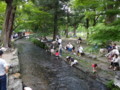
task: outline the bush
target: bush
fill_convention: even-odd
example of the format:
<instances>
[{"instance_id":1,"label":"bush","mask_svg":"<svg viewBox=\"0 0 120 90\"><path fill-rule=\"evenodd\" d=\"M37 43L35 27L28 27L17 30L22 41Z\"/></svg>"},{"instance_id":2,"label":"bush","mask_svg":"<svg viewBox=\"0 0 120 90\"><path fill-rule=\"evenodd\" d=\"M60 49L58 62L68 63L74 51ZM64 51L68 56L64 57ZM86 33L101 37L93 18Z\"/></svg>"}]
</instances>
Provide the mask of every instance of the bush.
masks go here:
<instances>
[{"instance_id":1,"label":"bush","mask_svg":"<svg viewBox=\"0 0 120 90\"><path fill-rule=\"evenodd\" d=\"M45 43L41 42L35 38L31 38L30 41L31 41L36 45L41 48L46 49L48 49L48 47Z\"/></svg>"},{"instance_id":2,"label":"bush","mask_svg":"<svg viewBox=\"0 0 120 90\"><path fill-rule=\"evenodd\" d=\"M119 36L120 38L119 30L120 32L120 25L105 25L104 23L100 23L98 24L94 27L92 29L92 34L90 34L89 39L88 41L93 44L97 43L99 45L106 45L108 41L120 41Z\"/></svg>"}]
</instances>

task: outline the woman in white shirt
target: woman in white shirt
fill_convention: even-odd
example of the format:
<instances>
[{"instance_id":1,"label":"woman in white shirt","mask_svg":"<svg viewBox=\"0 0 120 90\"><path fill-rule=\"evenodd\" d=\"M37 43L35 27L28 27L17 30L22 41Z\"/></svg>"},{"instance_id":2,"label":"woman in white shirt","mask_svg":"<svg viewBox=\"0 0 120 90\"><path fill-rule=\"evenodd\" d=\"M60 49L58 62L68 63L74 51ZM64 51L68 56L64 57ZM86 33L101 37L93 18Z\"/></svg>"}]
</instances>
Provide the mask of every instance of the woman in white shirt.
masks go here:
<instances>
[{"instance_id":1,"label":"woman in white shirt","mask_svg":"<svg viewBox=\"0 0 120 90\"><path fill-rule=\"evenodd\" d=\"M78 56L83 54L84 52L83 51L83 47L81 45L78 49L77 54Z\"/></svg>"},{"instance_id":2,"label":"woman in white shirt","mask_svg":"<svg viewBox=\"0 0 120 90\"><path fill-rule=\"evenodd\" d=\"M114 48L112 51L105 55L107 58L108 56L108 60L110 60L110 62L115 54L118 55L119 55L119 50Z\"/></svg>"},{"instance_id":3,"label":"woman in white shirt","mask_svg":"<svg viewBox=\"0 0 120 90\"><path fill-rule=\"evenodd\" d=\"M120 57L116 54L115 53L111 61L111 66L109 67L114 69L112 70L117 70L118 66L119 68L119 63Z\"/></svg>"}]
</instances>

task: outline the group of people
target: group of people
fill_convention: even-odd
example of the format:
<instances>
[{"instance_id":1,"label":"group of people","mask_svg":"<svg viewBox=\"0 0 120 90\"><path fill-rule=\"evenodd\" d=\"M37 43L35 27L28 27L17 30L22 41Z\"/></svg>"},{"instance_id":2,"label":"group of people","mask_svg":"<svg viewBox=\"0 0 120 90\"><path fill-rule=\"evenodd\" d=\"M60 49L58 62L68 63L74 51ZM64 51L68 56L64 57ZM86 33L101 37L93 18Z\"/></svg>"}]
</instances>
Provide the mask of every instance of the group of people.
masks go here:
<instances>
[{"instance_id":1,"label":"group of people","mask_svg":"<svg viewBox=\"0 0 120 90\"><path fill-rule=\"evenodd\" d=\"M113 44L111 44L106 47L108 54L105 55L111 63L109 67L111 69L115 70L119 69L120 65L119 67L120 60L119 53L120 55L119 50L119 48L117 44L115 43ZM84 54L83 47L80 45L77 50L76 52L75 50L75 46L74 46L69 42L65 47L65 49L71 52L77 53L75 54L79 56L85 55ZM96 69L98 65L95 63L96 64L92 64L93 72L96 72ZM74 61L73 62L70 60L74 60L70 58L72 57L68 56L70 57L66 57L66 60L71 62L71 67ZM80 42L82 41L81 38L77 40L81 41ZM76 63L76 62L79 63L75 60L75 65Z\"/></svg>"},{"instance_id":2,"label":"group of people","mask_svg":"<svg viewBox=\"0 0 120 90\"><path fill-rule=\"evenodd\" d=\"M57 58L61 56L62 54L62 48L63 50L62 43L62 39L60 37L56 37L56 41L53 41L51 45L50 50L51 54L55 55ZM78 61L73 58L74 57L68 56L67 55L66 60L69 64L70 62L70 66L72 66L79 63L78 62ZM65 48L67 50L73 52L75 52L75 47L70 43L68 43ZM78 53L80 53L80 54L83 53L83 49L81 45L79 48L78 48L77 55L80 55ZM56 46L56 44L57 44L57 45Z\"/></svg>"},{"instance_id":3,"label":"group of people","mask_svg":"<svg viewBox=\"0 0 120 90\"><path fill-rule=\"evenodd\" d=\"M120 58L119 55L119 50L117 45L116 44L116 43L112 44L111 46L111 44L106 47L106 49L108 53L105 55L111 63L109 67L110 68L114 69L112 70L117 70L119 67ZM82 46L80 44L79 46L76 50L76 47L69 42L65 47L65 49L69 51L70 52L72 52L77 55L80 56L84 55L84 50ZM55 54L56 57L60 57L58 56L62 55L62 48L63 50L62 45L62 39L61 38L57 38L56 40L58 47L56 51L55 50L54 45L51 49L51 53ZM72 66L78 63L78 61L73 58L74 57L68 56L66 58L66 62L67 60L70 64ZM96 69L98 65L95 63L96 64L92 64L93 72L96 72ZM81 43L82 41L82 40L80 37L77 42Z\"/></svg>"},{"instance_id":4,"label":"group of people","mask_svg":"<svg viewBox=\"0 0 120 90\"><path fill-rule=\"evenodd\" d=\"M80 44L79 47L78 46L77 50L75 50L75 46L74 46L69 42L65 47L65 49L71 52L72 52L77 55L80 56L84 55L84 51L82 46Z\"/></svg>"},{"instance_id":5,"label":"group of people","mask_svg":"<svg viewBox=\"0 0 120 90\"><path fill-rule=\"evenodd\" d=\"M118 47L118 44L117 46L115 42L113 45L110 45L107 47L108 53L105 55L111 63L109 67L111 69L115 70L119 69L119 65L120 59L119 55L120 55Z\"/></svg>"},{"instance_id":6,"label":"group of people","mask_svg":"<svg viewBox=\"0 0 120 90\"><path fill-rule=\"evenodd\" d=\"M62 39L59 37L57 37L55 42L54 40L51 45L50 50L51 54L54 54L57 58L62 55Z\"/></svg>"}]
</instances>

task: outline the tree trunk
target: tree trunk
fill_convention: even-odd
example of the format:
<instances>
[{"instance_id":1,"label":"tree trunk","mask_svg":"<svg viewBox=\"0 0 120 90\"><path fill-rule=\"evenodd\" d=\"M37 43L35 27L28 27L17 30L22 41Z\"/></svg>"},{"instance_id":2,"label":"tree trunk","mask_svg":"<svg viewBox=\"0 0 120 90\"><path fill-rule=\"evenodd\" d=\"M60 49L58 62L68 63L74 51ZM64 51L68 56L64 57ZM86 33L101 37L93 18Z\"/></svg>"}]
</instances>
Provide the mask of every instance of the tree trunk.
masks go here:
<instances>
[{"instance_id":1,"label":"tree trunk","mask_svg":"<svg viewBox=\"0 0 120 90\"><path fill-rule=\"evenodd\" d=\"M68 38L68 31L69 19L69 13L67 8L67 18L66 29L66 38Z\"/></svg>"},{"instance_id":2,"label":"tree trunk","mask_svg":"<svg viewBox=\"0 0 120 90\"><path fill-rule=\"evenodd\" d=\"M73 35L76 36L76 32L77 26L75 25L74 24Z\"/></svg>"},{"instance_id":3,"label":"tree trunk","mask_svg":"<svg viewBox=\"0 0 120 90\"><path fill-rule=\"evenodd\" d=\"M89 25L89 19L87 17L86 21L86 25L87 33L87 40L89 37L89 29L88 31Z\"/></svg>"},{"instance_id":4,"label":"tree trunk","mask_svg":"<svg viewBox=\"0 0 120 90\"><path fill-rule=\"evenodd\" d=\"M105 23L108 24L112 23L116 18L116 14L110 14L106 15L106 18ZM110 4L107 6L107 10L111 10L114 9L114 4ZM114 0L110 0L112 1Z\"/></svg>"},{"instance_id":5,"label":"tree trunk","mask_svg":"<svg viewBox=\"0 0 120 90\"><path fill-rule=\"evenodd\" d=\"M15 21L15 16L16 6L12 8L11 18L10 22L11 21L10 31L9 36L9 37L8 40L9 38L8 45L10 48L11 44L11 36L14 29L13 30L14 19Z\"/></svg>"},{"instance_id":6,"label":"tree trunk","mask_svg":"<svg viewBox=\"0 0 120 90\"><path fill-rule=\"evenodd\" d=\"M93 25L94 27L96 24L96 18L94 16Z\"/></svg>"},{"instance_id":7,"label":"tree trunk","mask_svg":"<svg viewBox=\"0 0 120 90\"><path fill-rule=\"evenodd\" d=\"M58 35L58 4L59 4L58 0L56 0L55 7L54 20L54 26L53 39L54 41L56 38L57 33Z\"/></svg>"},{"instance_id":8,"label":"tree trunk","mask_svg":"<svg viewBox=\"0 0 120 90\"><path fill-rule=\"evenodd\" d=\"M68 37L68 25L67 23L65 33L67 39Z\"/></svg>"},{"instance_id":9,"label":"tree trunk","mask_svg":"<svg viewBox=\"0 0 120 90\"><path fill-rule=\"evenodd\" d=\"M97 22L96 16L92 16L94 17L93 20L93 26L97 25L96 24L96 20ZM94 7L93 11L96 12L96 9Z\"/></svg>"},{"instance_id":10,"label":"tree trunk","mask_svg":"<svg viewBox=\"0 0 120 90\"><path fill-rule=\"evenodd\" d=\"M15 11L16 9L12 4L12 2L8 3L7 4L6 11L4 24L3 25L2 38L2 42L4 47L8 48L10 46L11 36L13 29L13 24L15 15ZM13 0L8 0L11 1ZM7 1L6 0L6 2L7 2Z\"/></svg>"}]
</instances>

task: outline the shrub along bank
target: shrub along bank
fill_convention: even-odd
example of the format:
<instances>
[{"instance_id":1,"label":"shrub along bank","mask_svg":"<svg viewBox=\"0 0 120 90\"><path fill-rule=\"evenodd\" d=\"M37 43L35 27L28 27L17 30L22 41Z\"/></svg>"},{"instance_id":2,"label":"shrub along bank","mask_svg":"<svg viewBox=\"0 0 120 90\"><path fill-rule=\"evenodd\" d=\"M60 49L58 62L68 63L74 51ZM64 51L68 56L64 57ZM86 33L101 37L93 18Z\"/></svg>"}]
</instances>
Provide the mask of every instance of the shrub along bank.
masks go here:
<instances>
[{"instance_id":1,"label":"shrub along bank","mask_svg":"<svg viewBox=\"0 0 120 90\"><path fill-rule=\"evenodd\" d=\"M42 41L35 39L37 38L30 38L31 43L32 42L39 47L46 50L48 49L48 46L44 43L46 42L40 42Z\"/></svg>"}]
</instances>

